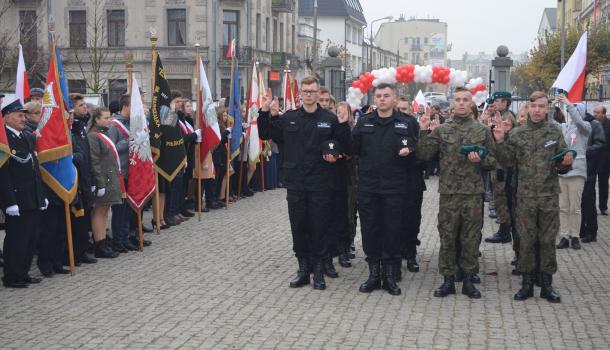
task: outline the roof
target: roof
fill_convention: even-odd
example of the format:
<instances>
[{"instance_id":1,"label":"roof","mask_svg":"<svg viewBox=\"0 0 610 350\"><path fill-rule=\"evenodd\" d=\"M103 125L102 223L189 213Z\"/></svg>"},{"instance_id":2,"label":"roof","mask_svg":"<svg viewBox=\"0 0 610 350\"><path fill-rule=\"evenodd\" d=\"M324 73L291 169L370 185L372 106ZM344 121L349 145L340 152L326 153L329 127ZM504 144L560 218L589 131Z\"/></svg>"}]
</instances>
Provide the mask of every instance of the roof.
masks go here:
<instances>
[{"instance_id":1,"label":"roof","mask_svg":"<svg viewBox=\"0 0 610 350\"><path fill-rule=\"evenodd\" d=\"M367 23L363 13L363 10L359 0L317 0L318 6L318 17L350 17L365 24ZM308 17L313 17L313 10L314 0L299 0L299 16Z\"/></svg>"},{"instance_id":2,"label":"roof","mask_svg":"<svg viewBox=\"0 0 610 350\"><path fill-rule=\"evenodd\" d=\"M543 16L546 16L549 22L551 27L553 30L556 29L557 15L557 8L545 8L544 11Z\"/></svg>"}]
</instances>

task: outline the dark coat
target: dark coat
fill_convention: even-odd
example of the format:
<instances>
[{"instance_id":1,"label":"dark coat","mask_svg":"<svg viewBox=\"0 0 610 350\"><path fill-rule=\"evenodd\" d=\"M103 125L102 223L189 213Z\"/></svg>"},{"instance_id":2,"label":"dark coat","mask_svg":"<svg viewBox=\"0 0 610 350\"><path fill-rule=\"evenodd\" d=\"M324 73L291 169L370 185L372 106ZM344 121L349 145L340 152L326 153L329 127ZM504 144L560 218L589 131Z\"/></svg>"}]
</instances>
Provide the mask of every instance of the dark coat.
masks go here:
<instances>
[{"instance_id":1,"label":"dark coat","mask_svg":"<svg viewBox=\"0 0 610 350\"><path fill-rule=\"evenodd\" d=\"M595 181L598 170L603 157L607 154L607 142L602 125L592 116L588 116L584 119L591 124L592 130L588 140L586 153L587 163L587 181Z\"/></svg>"},{"instance_id":2,"label":"dark coat","mask_svg":"<svg viewBox=\"0 0 610 350\"><path fill-rule=\"evenodd\" d=\"M105 194L101 197L95 197L94 202L94 206L102 206L122 203L122 193L120 181L119 171L115 156L111 150L98 134L98 132L107 135L108 129L94 126L87 134L90 151L90 154L93 182L97 189L105 188Z\"/></svg>"},{"instance_id":3,"label":"dark coat","mask_svg":"<svg viewBox=\"0 0 610 350\"><path fill-rule=\"evenodd\" d=\"M71 131L72 135L73 157L73 161L78 173L78 193L84 208L90 208L93 204L93 194L91 189L94 185L93 183L91 165L89 144L86 127L87 122L83 119L74 118Z\"/></svg>"}]
</instances>

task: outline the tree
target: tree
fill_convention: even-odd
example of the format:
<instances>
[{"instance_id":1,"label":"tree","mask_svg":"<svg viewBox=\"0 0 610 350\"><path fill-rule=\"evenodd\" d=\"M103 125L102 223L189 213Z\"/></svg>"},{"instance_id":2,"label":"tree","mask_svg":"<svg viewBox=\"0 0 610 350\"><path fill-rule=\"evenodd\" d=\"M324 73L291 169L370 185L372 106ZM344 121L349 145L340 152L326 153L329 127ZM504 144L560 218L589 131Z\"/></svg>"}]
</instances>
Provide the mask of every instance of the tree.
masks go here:
<instances>
[{"instance_id":1,"label":"tree","mask_svg":"<svg viewBox=\"0 0 610 350\"><path fill-rule=\"evenodd\" d=\"M512 79L517 95L528 96L534 90L549 91L560 71L561 32L551 35L547 34L545 38L539 40L538 45L530 51L530 57L528 61L516 67ZM566 45L565 56L566 62L574 51L582 34L588 29L587 65L586 72L588 77L597 74L601 67L610 64L610 29L606 25L590 26L584 26L572 27L566 30Z\"/></svg>"}]
</instances>

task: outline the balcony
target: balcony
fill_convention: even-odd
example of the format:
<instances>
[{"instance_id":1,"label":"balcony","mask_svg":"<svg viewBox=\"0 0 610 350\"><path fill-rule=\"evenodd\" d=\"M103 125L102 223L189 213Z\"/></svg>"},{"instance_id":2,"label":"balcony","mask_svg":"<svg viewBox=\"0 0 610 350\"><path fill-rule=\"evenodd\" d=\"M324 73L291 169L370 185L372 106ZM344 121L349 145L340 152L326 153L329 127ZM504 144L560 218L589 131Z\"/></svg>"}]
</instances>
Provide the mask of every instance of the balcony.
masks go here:
<instances>
[{"instance_id":1,"label":"balcony","mask_svg":"<svg viewBox=\"0 0 610 350\"><path fill-rule=\"evenodd\" d=\"M289 13L293 11L293 0L272 0L272 11L279 12L284 12Z\"/></svg>"},{"instance_id":2,"label":"balcony","mask_svg":"<svg viewBox=\"0 0 610 350\"><path fill-rule=\"evenodd\" d=\"M248 46L237 46L235 54L236 61L241 65L250 64L255 57L253 53L253 48ZM231 65L231 58L226 57L228 49L228 45L224 45L220 47L218 54L219 59L218 60L219 65Z\"/></svg>"}]
</instances>

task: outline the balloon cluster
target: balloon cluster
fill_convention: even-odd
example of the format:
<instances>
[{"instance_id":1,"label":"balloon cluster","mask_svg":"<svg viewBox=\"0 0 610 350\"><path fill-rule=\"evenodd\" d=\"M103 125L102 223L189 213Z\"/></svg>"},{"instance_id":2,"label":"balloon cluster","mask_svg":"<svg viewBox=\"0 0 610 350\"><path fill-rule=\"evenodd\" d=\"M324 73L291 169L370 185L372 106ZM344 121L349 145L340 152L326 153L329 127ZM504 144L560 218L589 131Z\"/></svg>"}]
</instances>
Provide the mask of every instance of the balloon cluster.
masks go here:
<instances>
[{"instance_id":1,"label":"balloon cluster","mask_svg":"<svg viewBox=\"0 0 610 350\"><path fill-rule=\"evenodd\" d=\"M473 101L478 105L485 103L489 95L487 88L483 83L483 79L479 77L479 78L470 79L468 83L466 84L466 88L470 90L473 96Z\"/></svg>"},{"instance_id":2,"label":"balloon cluster","mask_svg":"<svg viewBox=\"0 0 610 350\"><path fill-rule=\"evenodd\" d=\"M439 67L412 65L405 65L397 67L383 68L364 73L358 79L353 82L351 87L348 90L347 101L353 110L360 108L363 97L371 88L383 83L392 84L401 83L406 84L415 82L420 83L449 85L451 87L464 86L468 78L468 72L446 67ZM481 92L487 94L486 88L482 83L482 79L478 77L484 90L477 90L477 93Z\"/></svg>"}]
</instances>

